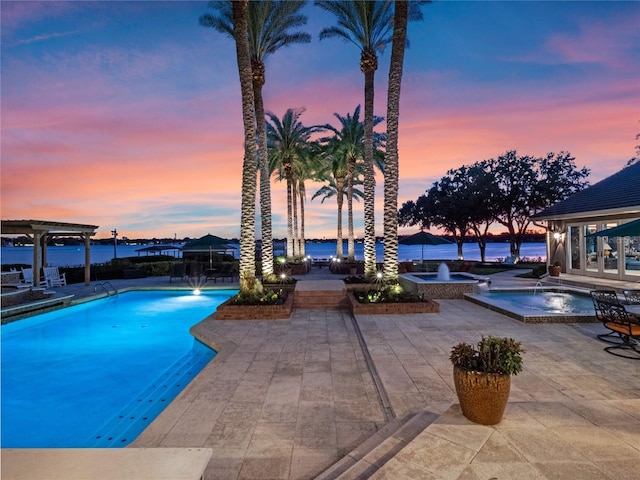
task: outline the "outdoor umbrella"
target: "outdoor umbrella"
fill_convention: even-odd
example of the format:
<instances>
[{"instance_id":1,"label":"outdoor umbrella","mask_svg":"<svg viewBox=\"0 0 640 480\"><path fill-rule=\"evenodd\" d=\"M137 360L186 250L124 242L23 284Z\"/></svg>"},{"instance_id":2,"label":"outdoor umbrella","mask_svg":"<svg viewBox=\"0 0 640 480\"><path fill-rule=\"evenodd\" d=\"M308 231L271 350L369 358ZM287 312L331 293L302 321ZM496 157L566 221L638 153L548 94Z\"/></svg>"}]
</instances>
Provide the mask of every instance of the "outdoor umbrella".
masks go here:
<instances>
[{"instance_id":1,"label":"outdoor umbrella","mask_svg":"<svg viewBox=\"0 0 640 480\"><path fill-rule=\"evenodd\" d=\"M185 252L190 253L209 253L210 265L211 267L212 259L212 252L223 252L236 248L228 245L229 241L223 238L214 235L208 234L200 238L192 240L182 247L183 255Z\"/></svg>"},{"instance_id":2,"label":"outdoor umbrella","mask_svg":"<svg viewBox=\"0 0 640 480\"><path fill-rule=\"evenodd\" d=\"M436 245L449 244L454 243L448 240L441 237L438 237L422 230L415 234L403 238L399 240L399 244L408 245L422 245L422 255L421 262L424 262L424 245Z\"/></svg>"},{"instance_id":3,"label":"outdoor umbrella","mask_svg":"<svg viewBox=\"0 0 640 480\"><path fill-rule=\"evenodd\" d=\"M617 237L640 236L640 219L638 219L633 221L614 227L591 234L588 236L602 237L600 236Z\"/></svg>"}]
</instances>

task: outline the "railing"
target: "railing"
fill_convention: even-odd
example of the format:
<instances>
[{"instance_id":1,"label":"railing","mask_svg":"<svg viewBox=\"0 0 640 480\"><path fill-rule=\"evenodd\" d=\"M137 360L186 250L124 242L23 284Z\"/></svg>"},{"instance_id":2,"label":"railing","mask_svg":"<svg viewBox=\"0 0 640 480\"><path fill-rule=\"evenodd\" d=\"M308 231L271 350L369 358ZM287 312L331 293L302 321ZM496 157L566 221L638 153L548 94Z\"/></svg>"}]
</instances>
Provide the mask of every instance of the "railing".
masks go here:
<instances>
[{"instance_id":1,"label":"railing","mask_svg":"<svg viewBox=\"0 0 640 480\"><path fill-rule=\"evenodd\" d=\"M118 293L117 289L108 281L104 281L106 282L97 283L94 287L94 292L97 292L99 287L109 296L113 295L117 295Z\"/></svg>"}]
</instances>

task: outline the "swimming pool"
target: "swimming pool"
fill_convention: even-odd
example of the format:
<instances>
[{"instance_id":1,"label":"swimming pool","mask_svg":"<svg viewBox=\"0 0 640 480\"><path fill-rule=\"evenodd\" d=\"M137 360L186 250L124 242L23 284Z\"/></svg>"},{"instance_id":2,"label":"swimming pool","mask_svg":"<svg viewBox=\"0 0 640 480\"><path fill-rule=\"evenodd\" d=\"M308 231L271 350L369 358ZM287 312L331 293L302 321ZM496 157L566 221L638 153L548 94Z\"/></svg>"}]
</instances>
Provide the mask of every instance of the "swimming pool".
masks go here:
<instances>
[{"instance_id":1,"label":"swimming pool","mask_svg":"<svg viewBox=\"0 0 640 480\"><path fill-rule=\"evenodd\" d=\"M193 338L189 332L190 327L215 312L217 306L235 294L237 290L209 290L197 296L186 290L156 290L127 292L14 322L1 327L2 347L2 362L1 439L3 448L43 448L122 447L134 440L139 434L213 357L215 352Z\"/></svg>"},{"instance_id":2,"label":"swimming pool","mask_svg":"<svg viewBox=\"0 0 640 480\"><path fill-rule=\"evenodd\" d=\"M593 304L588 293L573 289L549 287L539 287L528 289L485 289L478 293L465 295L466 299L490 309L494 310L517 319L526 323L559 323L592 322L596 321Z\"/></svg>"}]
</instances>

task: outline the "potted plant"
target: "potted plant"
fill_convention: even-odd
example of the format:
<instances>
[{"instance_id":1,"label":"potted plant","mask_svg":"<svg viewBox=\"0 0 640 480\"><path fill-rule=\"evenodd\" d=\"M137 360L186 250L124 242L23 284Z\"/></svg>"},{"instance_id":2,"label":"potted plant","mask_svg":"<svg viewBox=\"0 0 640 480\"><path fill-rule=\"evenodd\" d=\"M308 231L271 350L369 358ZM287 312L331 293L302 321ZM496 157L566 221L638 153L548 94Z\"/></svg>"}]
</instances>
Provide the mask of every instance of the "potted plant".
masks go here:
<instances>
[{"instance_id":1,"label":"potted plant","mask_svg":"<svg viewBox=\"0 0 640 480\"><path fill-rule=\"evenodd\" d=\"M516 375L522 371L522 356L523 350L520 342L510 338L500 338L491 336L483 337L475 347L464 342L456 345L451 350L450 359L453 365L454 384L463 415L473 422L485 425L493 425L499 423L502 418L509 396L511 375Z\"/></svg>"},{"instance_id":2,"label":"potted plant","mask_svg":"<svg viewBox=\"0 0 640 480\"><path fill-rule=\"evenodd\" d=\"M548 269L550 277L551 276L557 277L560 275L561 269L561 262L557 261L552 265L550 265Z\"/></svg>"}]
</instances>

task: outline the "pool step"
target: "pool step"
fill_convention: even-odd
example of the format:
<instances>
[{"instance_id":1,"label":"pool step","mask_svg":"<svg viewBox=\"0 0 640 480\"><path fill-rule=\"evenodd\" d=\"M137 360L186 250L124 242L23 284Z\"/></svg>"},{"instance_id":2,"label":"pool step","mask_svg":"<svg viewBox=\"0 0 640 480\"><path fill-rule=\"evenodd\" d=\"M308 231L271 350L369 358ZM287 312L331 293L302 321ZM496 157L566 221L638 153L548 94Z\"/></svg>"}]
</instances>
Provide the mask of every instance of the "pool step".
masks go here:
<instances>
[{"instance_id":1,"label":"pool step","mask_svg":"<svg viewBox=\"0 0 640 480\"><path fill-rule=\"evenodd\" d=\"M122 447L133 441L138 434L152 422L155 418L200 371L215 355L214 351L200 344L195 344L193 350L183 356L170 367L127 405L114 418L109 421L94 435L87 442L88 448L97 448Z\"/></svg>"},{"instance_id":2,"label":"pool step","mask_svg":"<svg viewBox=\"0 0 640 480\"><path fill-rule=\"evenodd\" d=\"M296 283L294 294L294 308L317 309L342 309L348 307L348 303L345 285L342 280L301 280Z\"/></svg>"},{"instance_id":3,"label":"pool step","mask_svg":"<svg viewBox=\"0 0 640 480\"><path fill-rule=\"evenodd\" d=\"M427 411L421 411L415 414L409 414L401 418L394 419L336 463L320 474L313 480L364 480L369 478L380 469L401 450L437 419L440 415Z\"/></svg>"}]
</instances>

